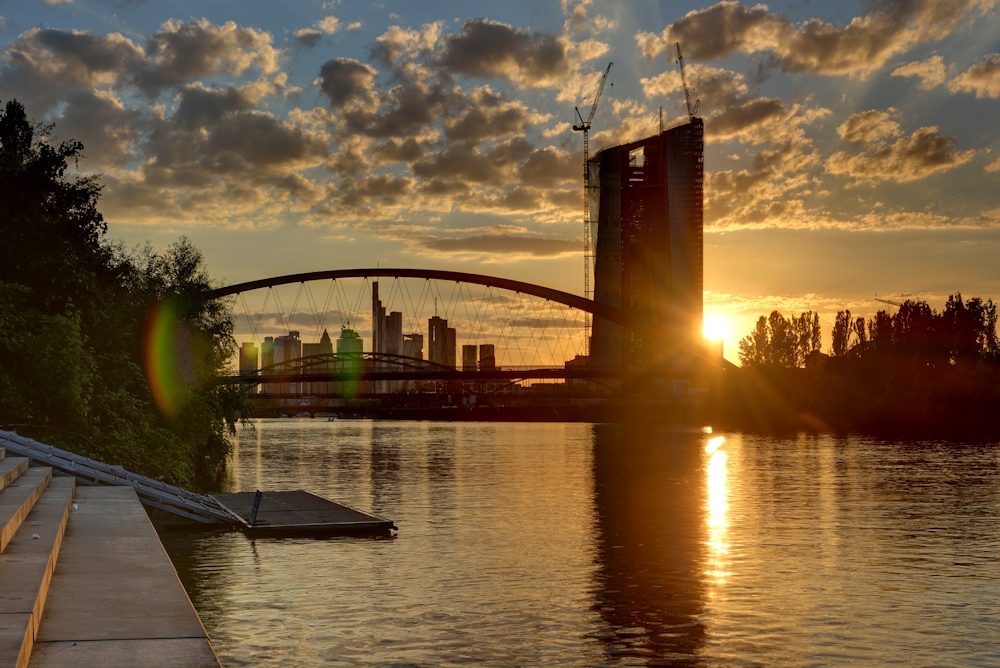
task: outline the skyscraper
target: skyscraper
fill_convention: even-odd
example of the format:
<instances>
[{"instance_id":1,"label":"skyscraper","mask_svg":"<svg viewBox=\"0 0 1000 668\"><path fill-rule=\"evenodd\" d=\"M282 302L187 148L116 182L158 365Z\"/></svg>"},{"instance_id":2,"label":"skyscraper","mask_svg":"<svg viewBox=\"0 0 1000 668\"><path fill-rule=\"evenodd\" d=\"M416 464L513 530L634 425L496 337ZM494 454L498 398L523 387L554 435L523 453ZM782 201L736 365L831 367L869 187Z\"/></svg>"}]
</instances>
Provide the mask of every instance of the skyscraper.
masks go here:
<instances>
[{"instance_id":1,"label":"skyscraper","mask_svg":"<svg viewBox=\"0 0 1000 668\"><path fill-rule=\"evenodd\" d=\"M476 345L462 345L462 371L476 371L478 367L478 350Z\"/></svg>"},{"instance_id":2,"label":"skyscraper","mask_svg":"<svg viewBox=\"0 0 1000 668\"><path fill-rule=\"evenodd\" d=\"M284 363L282 373L297 373L299 366L295 361L302 357L302 345L299 331L289 331L288 335L276 337L274 341L274 364ZM298 394L301 388L299 383L279 383L278 392Z\"/></svg>"},{"instance_id":3,"label":"skyscraper","mask_svg":"<svg viewBox=\"0 0 1000 668\"><path fill-rule=\"evenodd\" d=\"M602 318L594 317L591 344L592 365L631 366L667 362L700 344L703 313L703 121L696 117L688 123L639 141L601 150L588 164L592 183L600 184L590 192L591 219L597 221L594 300L623 309L632 325L626 330Z\"/></svg>"},{"instance_id":4,"label":"skyscraper","mask_svg":"<svg viewBox=\"0 0 1000 668\"><path fill-rule=\"evenodd\" d=\"M252 376L256 375L258 368L258 353L257 346L252 342L244 342L241 347L239 358L239 372L241 376ZM249 388L250 394L256 394L259 388L255 385Z\"/></svg>"},{"instance_id":5,"label":"skyscraper","mask_svg":"<svg viewBox=\"0 0 1000 668\"><path fill-rule=\"evenodd\" d=\"M428 320L428 359L433 362L452 367L456 367L456 329L448 327L448 321L435 315Z\"/></svg>"},{"instance_id":6,"label":"skyscraper","mask_svg":"<svg viewBox=\"0 0 1000 668\"><path fill-rule=\"evenodd\" d=\"M479 349L479 370L495 370L496 368L495 348L494 344L480 344Z\"/></svg>"}]
</instances>

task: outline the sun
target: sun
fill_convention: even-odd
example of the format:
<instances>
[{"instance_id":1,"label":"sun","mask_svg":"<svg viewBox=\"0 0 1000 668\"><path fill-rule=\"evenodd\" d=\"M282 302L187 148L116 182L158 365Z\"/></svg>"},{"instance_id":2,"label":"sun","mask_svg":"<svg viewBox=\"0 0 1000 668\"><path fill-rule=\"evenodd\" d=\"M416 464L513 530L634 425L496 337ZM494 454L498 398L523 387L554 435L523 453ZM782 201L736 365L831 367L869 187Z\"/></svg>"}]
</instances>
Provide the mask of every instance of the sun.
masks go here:
<instances>
[{"instance_id":1,"label":"sun","mask_svg":"<svg viewBox=\"0 0 1000 668\"><path fill-rule=\"evenodd\" d=\"M706 315L703 322L703 337L710 340L721 340L726 337L730 329L727 320L721 316L715 314L711 315Z\"/></svg>"}]
</instances>

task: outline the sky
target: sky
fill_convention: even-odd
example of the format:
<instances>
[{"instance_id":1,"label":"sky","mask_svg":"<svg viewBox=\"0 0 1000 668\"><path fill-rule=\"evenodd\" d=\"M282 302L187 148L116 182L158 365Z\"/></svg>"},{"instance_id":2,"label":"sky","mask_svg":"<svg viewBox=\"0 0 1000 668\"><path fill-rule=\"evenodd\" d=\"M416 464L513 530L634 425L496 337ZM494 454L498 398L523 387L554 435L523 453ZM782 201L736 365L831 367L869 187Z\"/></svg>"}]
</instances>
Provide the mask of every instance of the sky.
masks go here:
<instances>
[{"instance_id":1,"label":"sky","mask_svg":"<svg viewBox=\"0 0 1000 668\"><path fill-rule=\"evenodd\" d=\"M681 42L691 91L706 126L705 251L705 315L727 324L726 357L736 360L736 344L761 314L819 311L826 339L838 308L865 315L885 307L874 296L920 298L940 309L949 293L1000 299L1000 0L882 0L753 4L733 2L371 2L180 0L0 0L0 101L18 98L35 120L54 124L55 138L81 140L85 155L73 172L101 174L103 211L111 239L161 248L185 234L205 253L210 274L224 284L289 273L379 265L477 272L528 281L582 295L582 136L571 129L577 105L586 116L607 62L614 63L592 127L591 151L654 134L662 106L667 127L685 122L686 112L673 44Z\"/></svg>"}]
</instances>

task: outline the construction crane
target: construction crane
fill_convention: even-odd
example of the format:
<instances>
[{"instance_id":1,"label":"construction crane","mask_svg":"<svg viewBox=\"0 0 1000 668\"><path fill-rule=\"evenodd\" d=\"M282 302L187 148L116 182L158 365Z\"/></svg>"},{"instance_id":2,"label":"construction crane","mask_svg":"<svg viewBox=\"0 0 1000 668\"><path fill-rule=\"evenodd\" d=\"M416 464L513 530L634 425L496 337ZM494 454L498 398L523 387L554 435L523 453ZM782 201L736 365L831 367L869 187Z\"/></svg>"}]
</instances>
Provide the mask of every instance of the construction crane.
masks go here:
<instances>
[{"instance_id":1,"label":"construction crane","mask_svg":"<svg viewBox=\"0 0 1000 668\"><path fill-rule=\"evenodd\" d=\"M586 121L582 117L578 107L574 107L580 124L573 125L573 131L583 131L584 149L584 293L585 299L592 299L589 282L590 266L592 260L589 200L589 131L597 109L598 104L613 63L610 61L600 81L592 106L590 113ZM590 316L588 312L585 317L585 354L589 356L590 338Z\"/></svg>"},{"instance_id":2,"label":"construction crane","mask_svg":"<svg viewBox=\"0 0 1000 668\"><path fill-rule=\"evenodd\" d=\"M888 304L893 305L897 307L901 307L902 303L888 299L880 298L876 295L874 301ZM908 293L901 293L900 297L901 299L906 297L913 296L912 294Z\"/></svg>"},{"instance_id":3,"label":"construction crane","mask_svg":"<svg viewBox=\"0 0 1000 668\"><path fill-rule=\"evenodd\" d=\"M700 103L700 99L696 100L693 107L691 102L689 88L686 79L684 68L684 62L679 42L675 44L682 83L684 91L685 99L689 120L693 121L696 117L699 111Z\"/></svg>"}]
</instances>

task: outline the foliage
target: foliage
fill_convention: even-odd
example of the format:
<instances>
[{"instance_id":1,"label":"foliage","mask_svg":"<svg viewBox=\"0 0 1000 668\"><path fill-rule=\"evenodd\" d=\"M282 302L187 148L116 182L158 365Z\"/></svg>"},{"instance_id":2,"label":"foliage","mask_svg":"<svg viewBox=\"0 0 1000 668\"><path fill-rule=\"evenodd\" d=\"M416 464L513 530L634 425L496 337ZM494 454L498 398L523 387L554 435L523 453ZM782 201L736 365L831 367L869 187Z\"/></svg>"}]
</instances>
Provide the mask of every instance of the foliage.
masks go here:
<instances>
[{"instance_id":1,"label":"foliage","mask_svg":"<svg viewBox=\"0 0 1000 668\"><path fill-rule=\"evenodd\" d=\"M818 336L808 355L815 353L815 363L807 370L797 369L801 356L791 354L793 343L804 340L788 334L798 327L775 312L768 318L761 318L752 332L741 341L740 356L744 369L731 375L715 402L720 424L753 429L828 429L920 437L995 438L1000 432L996 416L1000 410L1000 345L997 334L997 307L991 300L965 299L958 293L950 296L940 313L922 301L904 301L894 313L879 311L869 318L855 317L846 309L837 313L833 326L830 357L818 355ZM818 332L818 321L814 320L814 331Z\"/></svg>"},{"instance_id":2,"label":"foliage","mask_svg":"<svg viewBox=\"0 0 1000 668\"><path fill-rule=\"evenodd\" d=\"M9 101L0 115L0 222L4 243L0 245L0 423L45 441L149 475L199 487L211 486L224 467L236 415L246 406L239 392L218 386L214 381L227 364L235 347L230 320L222 303L203 298L212 287L200 252L184 237L159 255L147 246L130 253L105 239L106 226L97 208L100 186L94 177L67 178L68 162L76 160L84 147L78 142L51 143L48 126L30 124L20 103ZM178 304L177 317L204 343L193 351L197 379L177 420L165 417L154 407L143 366L145 327L152 308L166 299Z\"/></svg>"},{"instance_id":3,"label":"foliage","mask_svg":"<svg viewBox=\"0 0 1000 668\"><path fill-rule=\"evenodd\" d=\"M894 315L881 310L866 321L860 317L851 325L851 314L849 310L838 312L833 329L831 354L836 357L850 356L872 360L902 360L932 367L980 362L997 361L1000 350L997 337L997 309L993 301L974 298L963 301L961 293L949 295L943 312L938 313L925 302L908 300L902 303Z\"/></svg>"},{"instance_id":4,"label":"foliage","mask_svg":"<svg viewBox=\"0 0 1000 668\"><path fill-rule=\"evenodd\" d=\"M797 368L805 366L807 358L821 347L821 332L818 313L810 311L786 319L779 311L773 311L768 318L760 317L753 331L739 343L739 357L742 365L756 367L772 367Z\"/></svg>"}]
</instances>

